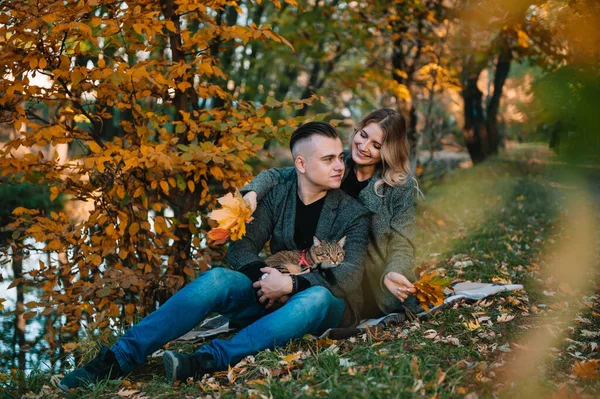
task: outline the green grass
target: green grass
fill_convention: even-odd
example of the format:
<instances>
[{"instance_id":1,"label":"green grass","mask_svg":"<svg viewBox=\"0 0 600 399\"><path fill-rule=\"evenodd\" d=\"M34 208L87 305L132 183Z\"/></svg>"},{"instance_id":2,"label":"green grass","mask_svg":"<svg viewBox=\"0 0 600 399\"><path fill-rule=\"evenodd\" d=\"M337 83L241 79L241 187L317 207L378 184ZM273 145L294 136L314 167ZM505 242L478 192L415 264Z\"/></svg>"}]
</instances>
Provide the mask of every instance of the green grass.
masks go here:
<instances>
[{"instance_id":1,"label":"green grass","mask_svg":"<svg viewBox=\"0 0 600 399\"><path fill-rule=\"evenodd\" d=\"M525 291L500 294L476 303L459 303L426 321L412 321L380 331L344 340L317 340L307 337L272 351L265 351L247 360L247 365L235 370L235 381L230 384L226 372L173 387L163 377L160 361L154 359L124 380L100 383L93 389L74 392L71 397L112 398L122 389L140 391L128 397L178 398L183 397L235 397L276 398L324 396L334 398L409 398L416 397L461 398L473 392L480 397L549 397L563 385L568 392L594 397L600 388L600 380L571 377L574 362L600 358L599 349L591 350L594 342L600 344L600 339L589 332L600 331L600 303L597 287L591 284L581 292L561 291L560 282L547 279L548 252L566 238L566 229L559 223L569 211L565 207L565 200L573 190L571 175L564 175L565 165L548 163L549 155L538 147L523 147L471 169L454 171L441 182L426 189L417 209L418 231L417 241L419 270L444 269L447 275L463 280L523 283ZM529 350L522 345L531 333L551 328L560 338L549 348L536 368L542 370L526 383L506 377L523 352ZM27 378L5 377L5 397L63 397L47 375L33 374ZM585 181L600 181L594 170L587 167ZM561 315L564 308L578 309L582 306L565 320ZM590 281L599 282L596 257L596 273L585 277ZM299 358L282 362L286 357L299 352ZM175 345L177 349L189 352L193 347ZM599 222L598 208L589 217ZM507 316L515 316L512 320L501 322Z\"/></svg>"}]
</instances>

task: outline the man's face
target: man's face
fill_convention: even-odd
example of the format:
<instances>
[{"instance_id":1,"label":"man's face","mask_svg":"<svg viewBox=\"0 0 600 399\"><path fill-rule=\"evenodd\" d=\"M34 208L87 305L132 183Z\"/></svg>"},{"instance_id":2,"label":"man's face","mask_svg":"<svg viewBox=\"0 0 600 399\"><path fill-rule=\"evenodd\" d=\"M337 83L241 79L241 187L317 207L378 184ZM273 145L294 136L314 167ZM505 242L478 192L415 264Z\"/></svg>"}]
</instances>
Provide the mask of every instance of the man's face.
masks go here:
<instances>
[{"instance_id":1,"label":"man's face","mask_svg":"<svg viewBox=\"0 0 600 399\"><path fill-rule=\"evenodd\" d=\"M309 183L318 189L335 189L340 187L344 171L343 146L340 138L331 138L318 135L314 135L310 139L303 143L298 155L304 158L304 175Z\"/></svg>"}]
</instances>

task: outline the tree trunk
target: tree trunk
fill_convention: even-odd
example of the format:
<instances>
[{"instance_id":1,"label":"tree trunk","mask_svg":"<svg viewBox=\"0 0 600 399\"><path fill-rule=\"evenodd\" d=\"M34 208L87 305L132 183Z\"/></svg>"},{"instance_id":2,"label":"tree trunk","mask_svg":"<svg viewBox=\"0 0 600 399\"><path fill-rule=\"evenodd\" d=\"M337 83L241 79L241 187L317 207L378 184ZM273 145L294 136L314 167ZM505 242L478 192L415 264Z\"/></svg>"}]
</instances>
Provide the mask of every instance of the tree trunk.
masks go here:
<instances>
[{"instance_id":1,"label":"tree trunk","mask_svg":"<svg viewBox=\"0 0 600 399\"><path fill-rule=\"evenodd\" d=\"M404 48L404 43L403 34L407 32L407 28L404 24L394 28L399 38L394 41L393 46L391 59L392 65L392 78L398 83L406 86L409 91L413 80L413 76L421 51L421 45L420 40L416 46L409 46L406 52ZM399 108L403 108L408 117L407 124L407 135L410 151L411 169L415 173L419 163L419 133L417 130L418 116L414 102L414 99L411 99L409 107L406 106L402 107L399 105L408 103L400 98L395 98ZM409 65L409 54L413 48L416 48L414 57L410 57L414 61ZM399 74L395 71L403 71L406 75Z\"/></svg>"},{"instance_id":2,"label":"tree trunk","mask_svg":"<svg viewBox=\"0 0 600 399\"><path fill-rule=\"evenodd\" d=\"M494 77L494 85L493 94L487 106L487 110L486 115L487 119L486 124L489 140L488 155L497 153L500 140L500 136L498 130L498 123L497 119L503 88L509 73L512 59L512 53L507 45L503 51L503 52L498 58L496 65Z\"/></svg>"},{"instance_id":3,"label":"tree trunk","mask_svg":"<svg viewBox=\"0 0 600 399\"><path fill-rule=\"evenodd\" d=\"M173 63L186 62L185 54L182 47L182 39L180 33L180 19L176 12L177 6L173 0L161 0L164 17L172 22L176 28L174 32L169 31L169 44L172 51ZM188 257L189 251L189 244L191 241L191 234L188 228L177 227L174 234L180 239L174 243L175 250L173 263L169 267L175 275L184 276L183 272L184 264ZM183 117L180 111L189 111L189 97L185 94L193 88L188 88L185 92L178 89L175 92L173 103L175 110L174 121L181 121ZM182 200L183 205L182 209L174 209L175 215L183 225L187 226L188 221L184 219L184 215L192 209L188 209L191 202L191 193L187 188ZM187 137L187 129L179 135L177 144L188 145L189 141Z\"/></svg>"},{"instance_id":4,"label":"tree trunk","mask_svg":"<svg viewBox=\"0 0 600 399\"><path fill-rule=\"evenodd\" d=\"M197 209L200 190L193 193L186 187L178 206L174 206L174 213L179 222L174 234L179 238L174 244L173 262L169 265L170 274L181 276L185 279L184 269L190 258L192 235L188 226L189 222L187 215ZM168 38L173 58L173 63L186 62L185 54L182 47L183 43L182 37L179 33L181 23L179 15L177 13L177 4L172 0L161 0L163 12L165 19L171 20L176 28L176 32L169 32ZM198 99L193 88L193 78L189 77L188 81L192 86L184 91L176 90L173 102L175 110L174 121L181 121L183 118L180 111L184 111L189 112L192 105ZM178 136L178 144L188 145L187 129ZM163 302L167 299L165 295L157 298L159 303Z\"/></svg>"},{"instance_id":5,"label":"tree trunk","mask_svg":"<svg viewBox=\"0 0 600 399\"><path fill-rule=\"evenodd\" d=\"M317 89L317 84L321 67L321 61L316 59L313 63L308 84L307 85L301 96L301 99L306 99L310 97ZM299 110L294 114L297 116L305 116L307 111L309 107L305 106ZM319 51L321 48L319 45Z\"/></svg>"},{"instance_id":6,"label":"tree trunk","mask_svg":"<svg viewBox=\"0 0 600 399\"><path fill-rule=\"evenodd\" d=\"M19 370L24 371L25 369L25 352L23 349L25 345L25 341L26 321L24 317L24 285L21 283L16 286L17 292L15 326L13 342L13 361L17 360ZM21 249L15 249L13 256L12 263L14 278L15 280L23 277L23 254ZM16 348L17 344L19 348L18 353Z\"/></svg>"},{"instance_id":7,"label":"tree trunk","mask_svg":"<svg viewBox=\"0 0 600 399\"><path fill-rule=\"evenodd\" d=\"M488 140L485 119L483 112L482 100L483 94L476 85L483 67L477 67L472 71L466 70L466 79L463 79L463 87L462 94L464 106L464 125L463 134L465 142L473 164L481 163L486 157L488 145ZM473 67L469 62L465 68Z\"/></svg>"},{"instance_id":8,"label":"tree trunk","mask_svg":"<svg viewBox=\"0 0 600 399\"><path fill-rule=\"evenodd\" d=\"M411 171L416 174L419 163L420 141L420 136L417 131L417 127L418 117L414 103L411 103L409 114L407 129L407 136L409 144L410 154L410 161Z\"/></svg>"},{"instance_id":9,"label":"tree trunk","mask_svg":"<svg viewBox=\"0 0 600 399\"><path fill-rule=\"evenodd\" d=\"M231 44L230 47L225 50L220 58L221 64L220 66L225 73L229 75L234 52L234 48ZM236 24L238 15L236 8L232 6L228 6L224 9L226 10L226 26L232 26ZM211 54L215 59L219 59L220 51L220 37L216 37L211 48ZM221 97L213 97L213 108L221 108L226 103ZM221 21L221 17L216 20L219 24Z\"/></svg>"}]
</instances>

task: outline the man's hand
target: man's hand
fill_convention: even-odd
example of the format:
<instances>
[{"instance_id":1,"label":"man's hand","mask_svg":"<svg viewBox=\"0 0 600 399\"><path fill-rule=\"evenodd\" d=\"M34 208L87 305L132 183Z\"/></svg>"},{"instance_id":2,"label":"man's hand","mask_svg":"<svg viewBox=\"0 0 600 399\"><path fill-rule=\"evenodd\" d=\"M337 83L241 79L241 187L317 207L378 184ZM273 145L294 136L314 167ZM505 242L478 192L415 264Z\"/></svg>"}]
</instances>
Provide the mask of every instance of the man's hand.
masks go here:
<instances>
[{"instance_id":1,"label":"man's hand","mask_svg":"<svg viewBox=\"0 0 600 399\"><path fill-rule=\"evenodd\" d=\"M384 279L384 283L387 289L396 297L402 302L407 298L410 293L415 293L416 291L414 285L403 275L399 273L395 272L390 272L385 275Z\"/></svg>"},{"instance_id":2,"label":"man's hand","mask_svg":"<svg viewBox=\"0 0 600 399\"><path fill-rule=\"evenodd\" d=\"M257 207L257 193L253 191L249 191L246 195L243 196L243 200L248 204L253 214Z\"/></svg>"},{"instance_id":3,"label":"man's hand","mask_svg":"<svg viewBox=\"0 0 600 399\"><path fill-rule=\"evenodd\" d=\"M276 269L268 267L259 269L262 273L268 273L267 277L258 281L253 284L253 288L258 288L257 294L260 303L264 304L267 309L271 307L275 301L286 295L291 293L293 288L292 279L290 275L284 275Z\"/></svg>"}]
</instances>

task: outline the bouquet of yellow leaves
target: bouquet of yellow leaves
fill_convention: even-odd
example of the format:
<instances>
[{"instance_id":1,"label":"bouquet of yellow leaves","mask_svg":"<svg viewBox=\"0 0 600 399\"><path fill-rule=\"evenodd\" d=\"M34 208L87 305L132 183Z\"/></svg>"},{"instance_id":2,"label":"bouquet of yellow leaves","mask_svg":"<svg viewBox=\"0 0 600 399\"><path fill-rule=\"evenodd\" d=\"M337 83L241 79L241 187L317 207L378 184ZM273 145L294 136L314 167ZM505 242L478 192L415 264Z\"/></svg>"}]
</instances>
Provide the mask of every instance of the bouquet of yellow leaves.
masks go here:
<instances>
[{"instance_id":1,"label":"bouquet of yellow leaves","mask_svg":"<svg viewBox=\"0 0 600 399\"><path fill-rule=\"evenodd\" d=\"M207 233L207 238L210 244L216 245L225 243L229 239L234 241L239 239L245 235L246 231L246 224L252 220L252 211L249 206L244 200L237 190L235 194L229 193L217 200L222 207L209 213L209 218L218 222L218 226Z\"/></svg>"},{"instance_id":2,"label":"bouquet of yellow leaves","mask_svg":"<svg viewBox=\"0 0 600 399\"><path fill-rule=\"evenodd\" d=\"M427 311L429 311L429 304L433 304L435 306L443 304L445 298L444 289L449 286L453 279L449 277L440 276L436 270L428 273L424 273L419 280L413 283L416 290L415 295L418 299L422 307Z\"/></svg>"}]
</instances>

